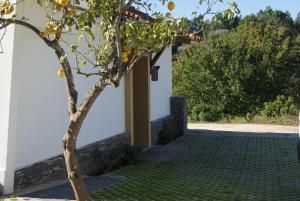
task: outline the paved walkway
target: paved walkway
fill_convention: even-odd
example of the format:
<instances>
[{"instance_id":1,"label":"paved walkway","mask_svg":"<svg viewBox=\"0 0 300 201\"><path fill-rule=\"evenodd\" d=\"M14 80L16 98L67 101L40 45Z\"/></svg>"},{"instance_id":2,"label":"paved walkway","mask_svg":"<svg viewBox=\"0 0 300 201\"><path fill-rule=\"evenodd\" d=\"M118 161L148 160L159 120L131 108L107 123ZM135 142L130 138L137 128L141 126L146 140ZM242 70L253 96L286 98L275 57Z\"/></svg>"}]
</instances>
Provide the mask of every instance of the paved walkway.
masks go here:
<instances>
[{"instance_id":1,"label":"paved walkway","mask_svg":"<svg viewBox=\"0 0 300 201\"><path fill-rule=\"evenodd\" d=\"M271 200L286 201L300 200L300 166L297 160L296 153L296 145L297 137L289 135L274 136L264 135L245 135L245 133L214 131L191 131L189 135L183 137L167 146L177 146L181 147L181 152L175 160L160 162L148 162L127 167L117 172L126 179L107 188L101 190L93 194L95 199L100 200L185 200L207 200L220 201L237 200L242 201L246 200L261 201Z\"/></svg>"},{"instance_id":2,"label":"paved walkway","mask_svg":"<svg viewBox=\"0 0 300 201\"><path fill-rule=\"evenodd\" d=\"M135 200L142 201L147 200L156 201L167 200L174 201L178 200L185 201L201 200L220 201L245 201L243 200L264 201L272 200L281 201L295 201L300 200L300 166L297 160L296 143L298 139L297 134L289 133L277 133L277 135L272 135L261 132L249 133L240 132L197 130L190 130L189 134L165 146L156 146L148 152L144 153L143 160L112 173L113 178L123 178L116 181L100 187L91 189L94 200ZM50 198L54 198L50 196L58 192L54 188L43 192ZM94 181L99 183L100 177Z\"/></svg>"},{"instance_id":3,"label":"paved walkway","mask_svg":"<svg viewBox=\"0 0 300 201\"><path fill-rule=\"evenodd\" d=\"M228 131L245 132L266 133L298 133L298 127L294 126L271 125L261 124L224 124L208 123L204 124L198 123L191 123L187 126L191 129L211 130L218 131Z\"/></svg>"},{"instance_id":4,"label":"paved walkway","mask_svg":"<svg viewBox=\"0 0 300 201\"><path fill-rule=\"evenodd\" d=\"M37 200L35 199L47 201L45 200L51 200L51 201L63 199L61 200L67 200L65 199L71 200L75 199L74 196L71 186L68 181L65 181L65 183L56 185L52 185L52 186L47 188L41 189L28 193L22 193L20 194L24 196L19 197L24 200L24 198L29 198L32 200ZM111 185L115 182L120 181L123 179L121 176L115 175L108 175L110 174L102 176L94 177L86 177L85 179L85 183L89 191L92 192Z\"/></svg>"}]
</instances>

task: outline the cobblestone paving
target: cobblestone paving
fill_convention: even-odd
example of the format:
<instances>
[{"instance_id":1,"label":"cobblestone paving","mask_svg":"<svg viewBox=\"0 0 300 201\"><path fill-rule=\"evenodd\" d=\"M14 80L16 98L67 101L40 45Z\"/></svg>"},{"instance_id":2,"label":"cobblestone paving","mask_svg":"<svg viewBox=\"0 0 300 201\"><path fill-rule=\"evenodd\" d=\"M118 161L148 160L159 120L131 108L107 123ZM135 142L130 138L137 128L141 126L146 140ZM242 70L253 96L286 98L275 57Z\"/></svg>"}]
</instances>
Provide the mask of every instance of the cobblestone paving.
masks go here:
<instances>
[{"instance_id":1,"label":"cobblestone paving","mask_svg":"<svg viewBox=\"0 0 300 201\"><path fill-rule=\"evenodd\" d=\"M237 201L251 200L256 201L266 201L270 200L283 201L292 201L300 200L300 166L298 163L296 153L296 143L297 137L285 136L281 136L277 137L273 136L229 135L227 133L217 132L205 134L194 132L181 138L173 143L187 147L176 160L165 162L152 163L152 162L135 164L122 169L114 173L125 178L125 179L97 192L93 192L93 198L97 200L151 200L155 201L174 200L191 201L195 200L220 201L232 200Z\"/></svg>"}]
</instances>

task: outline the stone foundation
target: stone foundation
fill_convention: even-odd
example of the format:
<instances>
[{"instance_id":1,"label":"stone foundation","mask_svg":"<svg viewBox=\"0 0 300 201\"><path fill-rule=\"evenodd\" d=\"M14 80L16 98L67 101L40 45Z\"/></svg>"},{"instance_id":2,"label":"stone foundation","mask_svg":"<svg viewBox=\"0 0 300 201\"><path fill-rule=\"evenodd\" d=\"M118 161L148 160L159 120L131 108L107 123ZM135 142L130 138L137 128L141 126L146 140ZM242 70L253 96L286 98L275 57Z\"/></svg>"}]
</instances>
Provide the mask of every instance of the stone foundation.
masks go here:
<instances>
[{"instance_id":1,"label":"stone foundation","mask_svg":"<svg viewBox=\"0 0 300 201\"><path fill-rule=\"evenodd\" d=\"M152 122L151 123L152 144L166 144L183 135L186 134L187 128L187 99L184 97L171 97L170 101L171 111L171 115L154 121Z\"/></svg>"},{"instance_id":2,"label":"stone foundation","mask_svg":"<svg viewBox=\"0 0 300 201\"><path fill-rule=\"evenodd\" d=\"M78 153L81 169L82 175L91 175L103 173L107 170L112 168L122 155L127 152L130 146L130 138L129 134L123 133L104 140L93 143L78 149ZM43 184L57 180L67 179L66 169L63 155L58 155L60 156L53 157L44 161L36 163L30 166L20 169L15 172L14 186L15 190L17 190L42 184Z\"/></svg>"}]
</instances>

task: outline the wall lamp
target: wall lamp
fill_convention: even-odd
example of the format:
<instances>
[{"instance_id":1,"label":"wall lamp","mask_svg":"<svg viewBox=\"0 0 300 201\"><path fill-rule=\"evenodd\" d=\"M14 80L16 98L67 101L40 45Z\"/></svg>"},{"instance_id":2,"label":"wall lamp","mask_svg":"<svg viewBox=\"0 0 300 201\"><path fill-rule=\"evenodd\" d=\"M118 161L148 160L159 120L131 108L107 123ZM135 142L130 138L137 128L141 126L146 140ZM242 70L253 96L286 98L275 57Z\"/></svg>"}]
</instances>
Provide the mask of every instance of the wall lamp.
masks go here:
<instances>
[{"instance_id":1,"label":"wall lamp","mask_svg":"<svg viewBox=\"0 0 300 201\"><path fill-rule=\"evenodd\" d=\"M151 80L154 81L158 81L158 71L160 68L160 66L153 66L150 71L151 75Z\"/></svg>"}]
</instances>

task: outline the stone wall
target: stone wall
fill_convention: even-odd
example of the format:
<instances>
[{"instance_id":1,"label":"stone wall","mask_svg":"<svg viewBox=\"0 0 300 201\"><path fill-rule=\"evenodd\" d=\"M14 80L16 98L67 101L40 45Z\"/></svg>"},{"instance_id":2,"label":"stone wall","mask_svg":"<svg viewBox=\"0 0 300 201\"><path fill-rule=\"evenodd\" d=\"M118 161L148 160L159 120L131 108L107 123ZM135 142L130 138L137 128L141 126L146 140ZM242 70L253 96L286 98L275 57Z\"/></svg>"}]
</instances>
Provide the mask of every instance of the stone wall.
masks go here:
<instances>
[{"instance_id":1,"label":"stone wall","mask_svg":"<svg viewBox=\"0 0 300 201\"><path fill-rule=\"evenodd\" d=\"M156 120L151 122L151 137L152 145L159 144L160 138L160 134L162 130L166 128L166 126L167 122L171 122L173 121L173 117L170 115Z\"/></svg>"},{"instance_id":2,"label":"stone wall","mask_svg":"<svg viewBox=\"0 0 300 201\"><path fill-rule=\"evenodd\" d=\"M171 104L170 102L171 110L171 114L175 119L174 118L175 123L178 127L177 128L179 133L186 134L187 130L187 117L188 113L187 102L187 98L185 97L171 97Z\"/></svg>"},{"instance_id":3,"label":"stone wall","mask_svg":"<svg viewBox=\"0 0 300 201\"><path fill-rule=\"evenodd\" d=\"M123 153L125 153L130 145L130 138L129 134L123 133L101 141L96 142L81 148L77 151L78 153L81 169L82 175L90 175L99 174L106 171L108 169L112 168L112 167ZM17 190L41 184L43 184L57 180L67 179L66 169L63 155L60 155L46 160L18 170L15 173L14 186L15 190Z\"/></svg>"},{"instance_id":4,"label":"stone wall","mask_svg":"<svg viewBox=\"0 0 300 201\"><path fill-rule=\"evenodd\" d=\"M171 97L170 102L171 111L171 115L151 122L151 124L152 144L166 144L183 135L186 134L187 128L187 99L184 97Z\"/></svg>"}]
</instances>

